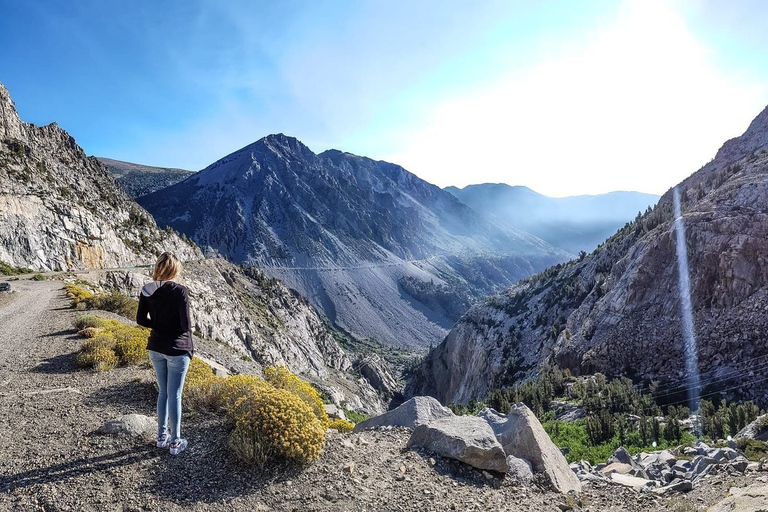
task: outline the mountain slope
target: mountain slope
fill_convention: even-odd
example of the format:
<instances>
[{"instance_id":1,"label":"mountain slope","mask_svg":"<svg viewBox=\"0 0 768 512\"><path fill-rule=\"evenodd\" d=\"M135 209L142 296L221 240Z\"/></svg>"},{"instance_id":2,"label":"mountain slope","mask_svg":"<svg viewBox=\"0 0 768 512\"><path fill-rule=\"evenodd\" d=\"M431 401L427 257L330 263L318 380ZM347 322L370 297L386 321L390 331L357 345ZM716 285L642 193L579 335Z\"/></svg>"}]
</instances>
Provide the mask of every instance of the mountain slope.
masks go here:
<instances>
[{"instance_id":1,"label":"mountain slope","mask_svg":"<svg viewBox=\"0 0 768 512\"><path fill-rule=\"evenodd\" d=\"M138 199L161 225L169 225L191 237L208 251L219 253L236 262L260 266L306 296L333 321L359 339L371 337L391 345L416 347L439 341L456 318L478 297L496 290L566 257L565 253L528 234L491 224L445 191L423 181L399 166L332 150L316 155L296 139L282 135L270 135L224 158L177 185Z\"/></svg>"},{"instance_id":2,"label":"mountain slope","mask_svg":"<svg viewBox=\"0 0 768 512\"><path fill-rule=\"evenodd\" d=\"M133 198L149 194L182 181L194 173L190 171L176 168L165 168L149 166L120 161L102 157L96 158L106 166L126 193Z\"/></svg>"},{"instance_id":3,"label":"mountain slope","mask_svg":"<svg viewBox=\"0 0 768 512\"><path fill-rule=\"evenodd\" d=\"M542 368L554 363L577 374L600 372L610 375L626 375L638 382L656 381L664 389L678 388L666 400L686 400L686 376L673 213L673 190L665 194L654 209L623 228L590 255L550 269L484 301L469 311L430 355L409 385L410 393L432 393L443 402L462 401L485 396L489 389L535 375ZM720 390L767 405L763 375L768 343L764 335L768 327L765 306L768 294L768 107L754 120L744 135L725 143L713 160L676 187L680 193L688 256L693 317L704 395Z\"/></svg>"},{"instance_id":4,"label":"mountain slope","mask_svg":"<svg viewBox=\"0 0 768 512\"><path fill-rule=\"evenodd\" d=\"M86 155L67 133L54 124L44 127L23 123L18 116L7 91L0 83L0 262L13 266L30 267L36 270L98 270L152 264L159 253L171 249L185 262L181 280L191 291L194 330L207 339L216 340L240 356L251 359L260 367L284 363L294 372L315 383L337 404L371 413L381 412L385 405L367 381L349 375L354 363L340 347L320 316L306 301L256 269L244 270L224 260L202 260L200 249L171 231L158 229L150 215L123 192L102 163ZM136 298L142 285L152 279L146 272L138 274L133 271L108 271L99 280L105 289L116 289Z\"/></svg>"},{"instance_id":5,"label":"mountain slope","mask_svg":"<svg viewBox=\"0 0 768 512\"><path fill-rule=\"evenodd\" d=\"M507 225L533 234L553 245L574 254L583 250L589 252L613 234L622 226L656 203L660 196L635 192L620 191L597 195L587 195L558 198L544 196L526 187L501 184L478 184L461 188L449 187L445 189L473 209L490 216Z\"/></svg>"}]
</instances>

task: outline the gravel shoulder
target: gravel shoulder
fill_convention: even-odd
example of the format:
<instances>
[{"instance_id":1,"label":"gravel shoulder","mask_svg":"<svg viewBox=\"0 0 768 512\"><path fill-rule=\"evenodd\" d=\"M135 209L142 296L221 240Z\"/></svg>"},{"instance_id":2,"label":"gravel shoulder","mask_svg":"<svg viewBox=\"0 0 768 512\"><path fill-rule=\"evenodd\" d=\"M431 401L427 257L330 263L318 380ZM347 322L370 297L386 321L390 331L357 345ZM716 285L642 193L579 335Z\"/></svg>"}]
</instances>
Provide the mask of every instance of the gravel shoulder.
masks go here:
<instances>
[{"instance_id":1,"label":"gravel shoulder","mask_svg":"<svg viewBox=\"0 0 768 512\"><path fill-rule=\"evenodd\" d=\"M238 463L226 450L226 426L215 415L185 415L182 425L191 447L176 458L154 447L152 440L98 435L95 431L108 420L133 412L153 416L155 395L151 369L132 367L100 373L75 369L75 353L80 343L71 326L77 313L70 309L59 281L16 281L13 293L0 297L0 510L41 511L138 510L367 511L453 510L474 511L560 511L567 498L533 486L526 488L492 480L461 464L404 449L410 433L407 429L382 429L347 435L331 433L321 459L303 468L281 465L259 472ZM686 495L656 497L616 486L587 484L574 509L596 511L703 510L724 498L731 486L744 486L762 477L755 473L742 477L715 476Z\"/></svg>"}]
</instances>

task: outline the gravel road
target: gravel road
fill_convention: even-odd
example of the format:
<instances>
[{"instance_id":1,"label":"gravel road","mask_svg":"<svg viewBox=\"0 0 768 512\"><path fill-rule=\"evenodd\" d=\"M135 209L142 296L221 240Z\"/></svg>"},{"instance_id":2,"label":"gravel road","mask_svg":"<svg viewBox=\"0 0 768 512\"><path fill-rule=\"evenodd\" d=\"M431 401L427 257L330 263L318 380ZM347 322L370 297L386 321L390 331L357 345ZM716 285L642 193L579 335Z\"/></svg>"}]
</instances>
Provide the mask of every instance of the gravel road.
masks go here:
<instances>
[{"instance_id":1,"label":"gravel road","mask_svg":"<svg viewBox=\"0 0 768 512\"><path fill-rule=\"evenodd\" d=\"M458 463L404 450L410 433L407 429L374 430L348 436L331 433L321 459L304 468L277 466L259 472L239 464L226 450L226 428L216 416L186 414L182 424L191 447L176 458L154 447L152 440L97 435L95 431L108 420L130 413L153 414L155 396L151 369L138 367L118 368L109 372L77 371L74 355L80 343L71 326L77 313L69 308L60 281L14 281L11 294L0 294L0 510L39 511L137 511L141 510L284 511L502 511L561 511L566 498L535 487L515 487L505 481L497 489L478 472ZM577 509L595 511L702 510L725 497L730 486L748 484L760 477L755 474L745 477L718 476L688 494L660 497L639 494L623 487L586 485Z\"/></svg>"}]
</instances>

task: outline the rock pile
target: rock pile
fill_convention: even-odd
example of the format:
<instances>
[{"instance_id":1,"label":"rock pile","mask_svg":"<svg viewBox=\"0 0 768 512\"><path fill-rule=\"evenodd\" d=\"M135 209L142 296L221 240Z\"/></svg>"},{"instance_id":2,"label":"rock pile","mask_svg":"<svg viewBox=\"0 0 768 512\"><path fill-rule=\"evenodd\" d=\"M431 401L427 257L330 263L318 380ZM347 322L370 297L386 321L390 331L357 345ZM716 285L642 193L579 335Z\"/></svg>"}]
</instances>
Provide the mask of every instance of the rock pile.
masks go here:
<instances>
[{"instance_id":1,"label":"rock pile","mask_svg":"<svg viewBox=\"0 0 768 512\"><path fill-rule=\"evenodd\" d=\"M711 448L700 440L695 447L690 447L674 450L681 453L677 456L670 449L649 453L641 452L633 457L621 446L606 463L594 466L586 461L570 464L571 468L581 481L592 481L612 483L632 488L639 492L652 492L658 494L663 494L669 491L688 491L711 475L726 473L744 473L750 465L746 456L733 445L722 448Z\"/></svg>"},{"instance_id":2,"label":"rock pile","mask_svg":"<svg viewBox=\"0 0 768 512\"><path fill-rule=\"evenodd\" d=\"M500 473L520 484L529 484L534 477L534 473L541 474L554 490L564 493L581 491L581 484L558 448L554 445L533 413L522 403L515 405L507 416L488 408L482 410L476 417L455 415L433 398L421 396L412 398L393 410L360 423L355 428L355 433L369 428L403 426L414 429L407 444L409 448L460 461L481 470ZM492 475L488 474L490 482L496 480Z\"/></svg>"}]
</instances>

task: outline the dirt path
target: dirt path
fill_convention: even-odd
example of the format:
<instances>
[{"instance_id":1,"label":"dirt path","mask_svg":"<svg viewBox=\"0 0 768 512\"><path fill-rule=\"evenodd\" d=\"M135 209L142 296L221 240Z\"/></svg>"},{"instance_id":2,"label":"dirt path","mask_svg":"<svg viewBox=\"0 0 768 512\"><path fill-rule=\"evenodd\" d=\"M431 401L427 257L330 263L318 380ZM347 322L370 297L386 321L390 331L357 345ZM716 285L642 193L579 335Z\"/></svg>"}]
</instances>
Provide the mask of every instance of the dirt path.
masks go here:
<instances>
[{"instance_id":1,"label":"dirt path","mask_svg":"<svg viewBox=\"0 0 768 512\"><path fill-rule=\"evenodd\" d=\"M177 458L155 448L152 441L98 435L95 431L108 420L130 413L153 415L155 394L151 369L138 367L120 368L104 373L77 370L74 357L80 343L71 326L77 313L70 308L59 281L15 281L12 285L16 293L0 297L0 510L29 511L133 511L146 510L241 511L479 511L560 511L566 498L534 487L514 487L506 482L497 490L477 471L450 460L420 455L404 449L410 433L405 429L379 430L343 436L331 433L321 458L304 468L277 466L261 472L239 464L226 449L227 428L217 417L208 415L185 415L182 426L191 446ZM739 478L719 477L683 496L657 497L614 486L585 486L581 510L600 511L701 510L725 497L730 486L751 483L758 475Z\"/></svg>"},{"instance_id":2,"label":"dirt path","mask_svg":"<svg viewBox=\"0 0 768 512\"><path fill-rule=\"evenodd\" d=\"M61 282L43 281L30 281L20 280L12 283L12 292L3 292L4 297L0 309L0 365L4 365L15 357L15 353L24 352L24 347L32 344L40 330L40 323L47 322L50 316L48 313L51 301L61 287Z\"/></svg>"}]
</instances>

